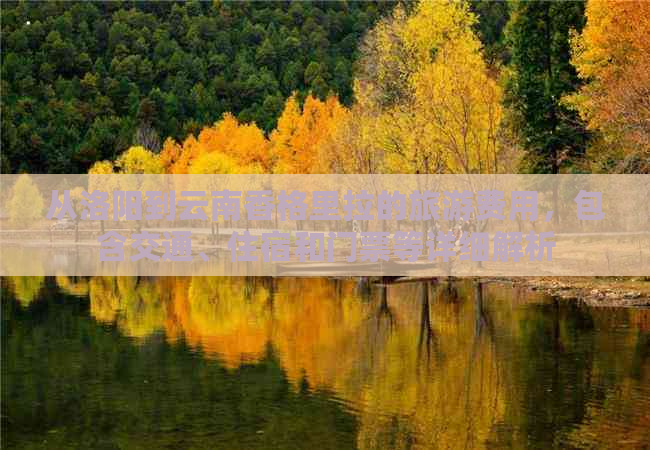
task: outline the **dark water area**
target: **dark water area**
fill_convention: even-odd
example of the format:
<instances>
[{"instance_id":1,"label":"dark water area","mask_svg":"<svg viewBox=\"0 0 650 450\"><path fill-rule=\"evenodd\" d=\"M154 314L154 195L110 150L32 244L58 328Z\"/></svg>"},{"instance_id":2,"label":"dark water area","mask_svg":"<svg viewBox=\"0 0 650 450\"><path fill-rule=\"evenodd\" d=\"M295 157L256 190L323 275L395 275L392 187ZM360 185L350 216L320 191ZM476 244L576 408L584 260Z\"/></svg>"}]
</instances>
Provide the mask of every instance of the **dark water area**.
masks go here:
<instances>
[{"instance_id":1,"label":"dark water area","mask_svg":"<svg viewBox=\"0 0 650 450\"><path fill-rule=\"evenodd\" d=\"M650 448L650 309L592 308L498 284L417 282L383 286L356 280L269 278L57 278L26 277L2 279L2 448L95 449L268 449L571 448Z\"/></svg>"}]
</instances>

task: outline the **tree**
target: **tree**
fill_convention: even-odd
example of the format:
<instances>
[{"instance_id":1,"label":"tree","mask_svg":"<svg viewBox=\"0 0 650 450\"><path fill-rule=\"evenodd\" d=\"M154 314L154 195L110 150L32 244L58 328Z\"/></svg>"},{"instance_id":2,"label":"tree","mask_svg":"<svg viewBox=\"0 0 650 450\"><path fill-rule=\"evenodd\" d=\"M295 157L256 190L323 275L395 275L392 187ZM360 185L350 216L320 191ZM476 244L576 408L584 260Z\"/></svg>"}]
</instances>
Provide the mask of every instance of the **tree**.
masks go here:
<instances>
[{"instance_id":1,"label":"tree","mask_svg":"<svg viewBox=\"0 0 650 450\"><path fill-rule=\"evenodd\" d=\"M16 224L27 225L34 221L43 217L43 210L44 206L43 199L38 188L27 173L19 176L11 191L11 197L9 201L9 214L12 221Z\"/></svg>"},{"instance_id":2,"label":"tree","mask_svg":"<svg viewBox=\"0 0 650 450\"><path fill-rule=\"evenodd\" d=\"M140 146L130 148L118 158L115 164L121 173L128 174L159 174L163 173L163 168L161 163L159 157L152 152Z\"/></svg>"},{"instance_id":3,"label":"tree","mask_svg":"<svg viewBox=\"0 0 650 450\"><path fill-rule=\"evenodd\" d=\"M469 2L471 11L478 17L478 21L475 26L475 30L483 45L486 62L491 66L507 63L509 56L509 52L504 37L504 30L509 18L509 5L507 1L503 0L470 0Z\"/></svg>"},{"instance_id":4,"label":"tree","mask_svg":"<svg viewBox=\"0 0 650 450\"><path fill-rule=\"evenodd\" d=\"M192 164L204 155L212 153L220 153L235 161L238 166L245 167L255 172L261 171L266 172L270 171L272 161L269 152L268 141L261 130L254 124L241 124L232 114L226 113L222 119L211 127L207 127L201 130L198 137L189 136L180 147L171 140L166 141L160 157L168 172L180 174L189 172Z\"/></svg>"},{"instance_id":5,"label":"tree","mask_svg":"<svg viewBox=\"0 0 650 450\"><path fill-rule=\"evenodd\" d=\"M249 172L245 168L241 173L240 170L244 169L237 165L236 161L221 152L204 153L194 160L193 160L189 169L189 174L226 174L247 173Z\"/></svg>"},{"instance_id":6,"label":"tree","mask_svg":"<svg viewBox=\"0 0 650 450\"><path fill-rule=\"evenodd\" d=\"M318 173L322 171L320 156L320 148L324 141L333 131L345 114L344 108L335 97L330 97L323 101L310 95L305 100L304 104L301 109L295 94L287 100L283 113L278 120L278 125L271 135L271 150L275 158L275 165L274 169L276 173Z\"/></svg>"},{"instance_id":7,"label":"tree","mask_svg":"<svg viewBox=\"0 0 650 450\"><path fill-rule=\"evenodd\" d=\"M146 2L69 4L7 2L1 10L3 46L1 58L3 123L2 127L3 170L45 173L59 172L78 173L86 171L96 161L115 157L133 145L140 145L156 153L167 136L179 141L213 123L229 111L242 122L255 123L265 133L271 133L284 100L295 90L302 99L311 91L322 99L333 91L348 105L352 102L349 76L332 76L335 64L340 74L349 74L356 57L354 50L361 36L374 21L393 6L391 2L355 2L345 6L345 21L340 18L341 2L314 2L298 5L287 3L228 3L153 5Z\"/></svg>"},{"instance_id":8,"label":"tree","mask_svg":"<svg viewBox=\"0 0 650 450\"><path fill-rule=\"evenodd\" d=\"M591 154L595 161L602 163L598 169L645 173L650 172L650 38L650 3L642 1L605 1L591 0L587 3L586 12L587 22L581 34L575 36L572 42L573 54L572 61L585 85L576 93L567 98L568 103L575 106L591 131L599 132L602 141Z\"/></svg>"},{"instance_id":9,"label":"tree","mask_svg":"<svg viewBox=\"0 0 650 450\"><path fill-rule=\"evenodd\" d=\"M425 174L434 167L435 155L440 155L446 173L497 173L500 169L497 142L497 133L501 116L501 92L495 80L488 75L487 68L481 57L476 39L466 38L443 45L439 50L434 61L426 66L414 77L416 113L425 132L420 142L430 146L410 157ZM428 163L422 158L431 158Z\"/></svg>"},{"instance_id":10,"label":"tree","mask_svg":"<svg viewBox=\"0 0 650 450\"><path fill-rule=\"evenodd\" d=\"M375 174L384 172L384 158L381 149L376 148L376 136L382 125L369 114L363 103L359 103L344 111L337 125L332 132L322 143L319 150L319 163L323 173L350 174Z\"/></svg>"},{"instance_id":11,"label":"tree","mask_svg":"<svg viewBox=\"0 0 650 450\"><path fill-rule=\"evenodd\" d=\"M140 146L149 150L157 154L161 149L160 138L156 130L152 128L150 124L144 123L136 129L133 140L135 145Z\"/></svg>"},{"instance_id":12,"label":"tree","mask_svg":"<svg viewBox=\"0 0 650 450\"><path fill-rule=\"evenodd\" d=\"M584 154L588 138L585 126L576 113L562 103L563 96L575 92L581 84L576 71L570 62L570 35L574 30L580 31L584 24L584 3L580 1L559 3L537 0L513 2L513 9L507 32L512 54L509 77L506 90L506 104L513 114L514 122L520 130L523 146L525 150L525 170L536 173L558 173L564 168L571 165Z\"/></svg>"},{"instance_id":13,"label":"tree","mask_svg":"<svg viewBox=\"0 0 650 450\"><path fill-rule=\"evenodd\" d=\"M422 2L409 12L399 6L391 17L380 22L371 32L362 46L364 54L358 82L355 86L360 115L353 115L352 120L369 127L377 123L375 131L363 134L372 136L370 152L382 156L384 170L400 173L495 173L498 169L497 133L501 114L501 92L496 82L491 78L480 51L480 44L472 29L475 19L465 4L453 2Z\"/></svg>"}]
</instances>

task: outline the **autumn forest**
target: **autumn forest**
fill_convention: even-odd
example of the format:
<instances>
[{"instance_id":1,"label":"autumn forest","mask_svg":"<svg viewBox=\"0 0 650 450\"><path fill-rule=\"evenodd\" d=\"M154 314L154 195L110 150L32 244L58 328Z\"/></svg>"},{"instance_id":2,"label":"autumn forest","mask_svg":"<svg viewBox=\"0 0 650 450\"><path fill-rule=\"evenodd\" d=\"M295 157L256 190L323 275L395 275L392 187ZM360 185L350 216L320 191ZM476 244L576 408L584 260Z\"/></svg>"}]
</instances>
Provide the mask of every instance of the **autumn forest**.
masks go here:
<instances>
[{"instance_id":1,"label":"autumn forest","mask_svg":"<svg viewBox=\"0 0 650 450\"><path fill-rule=\"evenodd\" d=\"M464 2L211 2L3 3L2 106L2 171L6 173L512 173L647 173L649 169L650 65L650 5L645 1L501 2L479 0Z\"/></svg>"},{"instance_id":2,"label":"autumn forest","mask_svg":"<svg viewBox=\"0 0 650 450\"><path fill-rule=\"evenodd\" d=\"M19 1L0 1L1 174L16 183L0 192L1 447L27 449L501 449L647 449L650 442L650 291L646 175L620 176L641 189L633 193L603 178L589 185L582 176L550 176L526 223L526 190L499 203L522 208L516 234L533 248L552 222L557 226L556 266L540 265L535 277L505 277L530 263L516 256L503 275L486 276L501 261L484 259L463 261L477 271L452 273L454 261L416 254L409 276L367 275L364 265L385 268L382 261L346 266L359 234L381 234L355 215L332 224L349 242L327 243L333 262L308 258L317 268L339 267L335 272L308 272L304 251L266 276L240 276L237 255L237 232L261 247L270 225L287 233L286 248L306 249L297 238L320 228L308 215L281 229L277 219L228 218L205 201L210 223L194 216L177 222L173 195L168 219L133 217L113 202L104 218L86 222L81 209L85 193L136 186L71 174L303 174L385 174L434 175L475 174L650 174L650 0L599 0L147 1ZM160 260L164 276L118 276L150 259L99 259L108 235L121 237L127 252L171 248L168 226L187 235L184 257L211 259L224 276L199 276L201 266ZM476 216L433 221L421 204L417 216L387 221L395 243L402 222L422 229L422 243L449 221L449 246L498 231L502 257L507 235ZM575 212L576 194L606 186L619 196L600 197L608 228L599 228ZM35 185L36 176L3 174L61 174L71 218L42 219L58 193L50 184ZM389 177L405 193L407 177ZM146 247L137 235L154 230ZM556 208L559 196L572 208ZM578 276L559 276L556 267Z\"/></svg>"}]
</instances>

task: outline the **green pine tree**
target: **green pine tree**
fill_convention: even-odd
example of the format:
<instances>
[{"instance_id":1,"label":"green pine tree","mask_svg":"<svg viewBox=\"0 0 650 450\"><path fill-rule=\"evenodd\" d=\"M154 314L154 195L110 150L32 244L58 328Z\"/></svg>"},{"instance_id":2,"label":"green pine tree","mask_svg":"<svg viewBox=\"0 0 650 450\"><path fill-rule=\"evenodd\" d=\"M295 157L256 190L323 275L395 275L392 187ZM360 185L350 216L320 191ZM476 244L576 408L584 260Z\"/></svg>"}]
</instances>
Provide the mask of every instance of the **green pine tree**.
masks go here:
<instances>
[{"instance_id":1,"label":"green pine tree","mask_svg":"<svg viewBox=\"0 0 650 450\"><path fill-rule=\"evenodd\" d=\"M540 0L514 2L511 18L507 28L507 36L511 47L510 76L507 83L506 102L513 114L514 121L521 133L526 154L524 171L535 173L559 173L563 168L570 167L584 152L588 137L585 127L576 113L563 105L561 101L564 96L577 90L580 83L574 67L570 63L570 35L573 30L580 31L585 24L583 1L565 2L556 2Z\"/></svg>"}]
</instances>

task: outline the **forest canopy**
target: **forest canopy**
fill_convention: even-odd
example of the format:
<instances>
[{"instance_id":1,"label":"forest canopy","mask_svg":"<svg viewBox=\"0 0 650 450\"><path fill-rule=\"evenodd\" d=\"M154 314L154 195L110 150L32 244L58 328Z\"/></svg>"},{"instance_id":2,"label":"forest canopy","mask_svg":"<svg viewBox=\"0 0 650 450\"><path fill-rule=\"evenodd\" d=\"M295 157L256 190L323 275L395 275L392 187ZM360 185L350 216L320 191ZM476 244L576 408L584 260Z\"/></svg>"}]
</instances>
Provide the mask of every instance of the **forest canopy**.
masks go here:
<instances>
[{"instance_id":1,"label":"forest canopy","mask_svg":"<svg viewBox=\"0 0 650 450\"><path fill-rule=\"evenodd\" d=\"M158 172L175 173L500 173L650 172L650 81L648 77L650 12L644 1L592 0L574 2L465 0L373 2L213 2L6 2L2 4L2 173Z\"/></svg>"},{"instance_id":2,"label":"forest canopy","mask_svg":"<svg viewBox=\"0 0 650 450\"><path fill-rule=\"evenodd\" d=\"M352 68L360 38L382 13L393 8L390 2L154 2L2 2L2 122L3 172L62 173L84 172L96 161L115 158L130 145L141 145L157 153L166 138L182 139L221 119L224 113L231 112L240 121L254 123L267 133L272 130L287 98L296 91L301 99L309 92L322 99L335 93L344 104L352 102Z\"/></svg>"}]
</instances>

